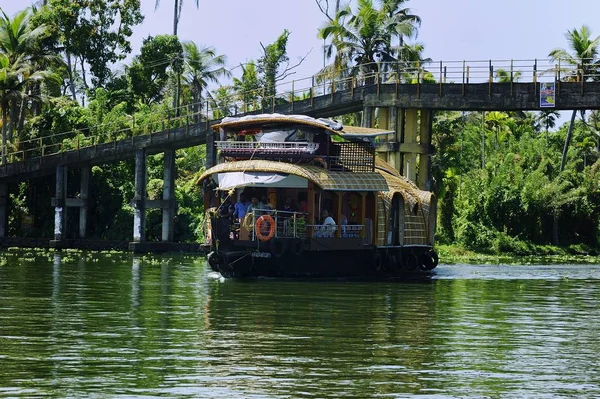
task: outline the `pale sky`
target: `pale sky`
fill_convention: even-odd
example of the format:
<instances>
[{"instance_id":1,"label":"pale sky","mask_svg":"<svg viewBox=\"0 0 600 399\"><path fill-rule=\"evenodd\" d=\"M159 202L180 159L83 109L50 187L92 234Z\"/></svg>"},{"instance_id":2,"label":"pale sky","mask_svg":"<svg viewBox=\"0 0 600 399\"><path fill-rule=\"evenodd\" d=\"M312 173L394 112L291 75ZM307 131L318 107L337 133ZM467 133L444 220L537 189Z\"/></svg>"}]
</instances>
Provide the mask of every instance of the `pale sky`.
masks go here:
<instances>
[{"instance_id":1,"label":"pale sky","mask_svg":"<svg viewBox=\"0 0 600 399\"><path fill-rule=\"evenodd\" d=\"M600 0L411 0L407 4L423 21L417 40L425 44L425 56L437 60L529 59L546 57L554 47L568 47L564 34L567 30L587 24L595 35L600 35ZM288 54L292 63L311 52L293 79L314 75L323 65L322 40L317 39L317 30L325 21L313 0L200 0L200 9L196 9L194 0L185 0L179 28L180 40L192 40L201 45L209 45L215 47L218 53L227 55L229 68L249 60L258 58L261 53L260 43L269 44L286 28L291 31L288 47ZM162 0L158 11L154 10L155 0L142 0L142 12L145 16L144 24L136 27L132 39L134 54L138 53L143 37L172 32L173 0ZM10 15L23 8L30 0L0 0L0 6ZM233 71L235 77L239 77L240 73L238 69Z\"/></svg>"}]
</instances>

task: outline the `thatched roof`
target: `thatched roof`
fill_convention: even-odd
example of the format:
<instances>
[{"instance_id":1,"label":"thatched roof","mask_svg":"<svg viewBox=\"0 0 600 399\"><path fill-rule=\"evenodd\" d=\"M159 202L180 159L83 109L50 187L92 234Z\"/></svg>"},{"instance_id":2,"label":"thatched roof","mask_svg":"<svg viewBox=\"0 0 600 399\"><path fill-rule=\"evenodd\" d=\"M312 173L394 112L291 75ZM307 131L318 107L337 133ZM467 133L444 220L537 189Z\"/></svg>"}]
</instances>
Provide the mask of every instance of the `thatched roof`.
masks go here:
<instances>
[{"instance_id":1,"label":"thatched roof","mask_svg":"<svg viewBox=\"0 0 600 399\"><path fill-rule=\"evenodd\" d=\"M335 191L388 191L388 186L386 180L380 173L374 172L361 173L339 172L332 172L317 166L307 165L298 165L280 162L263 160L246 160L242 161L223 163L219 164L205 171L199 178L197 183L199 184L210 176L218 173L237 172L268 172L290 174L305 178L315 183L324 190Z\"/></svg>"},{"instance_id":2,"label":"thatched roof","mask_svg":"<svg viewBox=\"0 0 600 399\"><path fill-rule=\"evenodd\" d=\"M218 130L221 128L234 128L254 126L259 126L267 124L275 124L279 123L292 124L300 124L324 129L334 134L347 138L373 138L380 135L393 134L393 130L380 129L350 126L343 126L335 120L319 118L321 119L314 118L304 115L263 114L249 115L241 117L226 117L218 124L212 126L213 129Z\"/></svg>"}]
</instances>

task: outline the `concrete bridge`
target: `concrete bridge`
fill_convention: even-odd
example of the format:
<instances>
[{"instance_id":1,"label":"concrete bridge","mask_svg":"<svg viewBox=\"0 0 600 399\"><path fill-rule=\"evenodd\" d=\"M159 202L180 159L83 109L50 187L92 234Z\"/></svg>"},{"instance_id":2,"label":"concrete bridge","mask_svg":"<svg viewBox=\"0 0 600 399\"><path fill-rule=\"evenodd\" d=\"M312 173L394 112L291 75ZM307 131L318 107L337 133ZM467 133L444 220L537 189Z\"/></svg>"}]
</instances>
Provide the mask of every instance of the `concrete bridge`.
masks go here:
<instances>
[{"instance_id":1,"label":"concrete bridge","mask_svg":"<svg viewBox=\"0 0 600 399\"><path fill-rule=\"evenodd\" d=\"M431 151L431 128L433 112L441 110L488 111L542 110L543 102L542 85L550 84L553 89L551 101L555 110L600 109L600 83L578 66L568 68L532 60L529 81L520 81L515 77L524 75L519 63L481 61L416 65L401 68L397 65L378 65L378 72L341 79L316 76L280 85L278 96L265 98L260 92L252 93L261 100L233 103L234 114L263 113L304 114L316 117L334 117L353 112L363 111L362 125L368 127L376 125L396 131L396 135L378 144L379 155L424 189L429 189L429 167ZM145 248L145 210L153 207L163 209L163 242L170 243L173 239L172 221L176 208L174 197L174 170L175 150L207 143L207 166L214 164L216 158L209 127L220 120L208 117L215 111L206 104L201 115L195 114L171 118L158 125L135 126L110 133L110 138L97 136L82 138L81 132L73 132L22 142L19 151L5 152L0 170L0 240L7 235L8 184L46 175L56 175L56 192L51 205L55 207L55 228L53 244L59 246L65 242L66 207L80 207L79 238L85 238L90 166L136 158L135 184L133 248ZM146 155L165 152L163 200L146 200ZM66 198L66 169L81 169L80 198ZM502 82L497 81L498 69L504 70ZM434 67L439 74L437 79L432 79ZM410 83L405 83L410 72L413 77Z\"/></svg>"}]
</instances>

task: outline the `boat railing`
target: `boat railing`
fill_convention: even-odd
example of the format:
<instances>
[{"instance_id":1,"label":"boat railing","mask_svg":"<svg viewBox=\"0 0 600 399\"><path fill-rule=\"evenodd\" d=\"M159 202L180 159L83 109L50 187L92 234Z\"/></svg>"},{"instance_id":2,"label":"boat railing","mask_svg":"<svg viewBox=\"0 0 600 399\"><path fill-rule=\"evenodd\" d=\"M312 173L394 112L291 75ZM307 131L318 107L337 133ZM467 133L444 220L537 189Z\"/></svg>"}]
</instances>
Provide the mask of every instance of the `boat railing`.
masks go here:
<instances>
[{"instance_id":1,"label":"boat railing","mask_svg":"<svg viewBox=\"0 0 600 399\"><path fill-rule=\"evenodd\" d=\"M361 237L364 229L364 225L340 225L342 226L334 225L310 225L306 226L312 231L312 238L331 238L338 237L338 230L339 232L339 238L357 238Z\"/></svg>"},{"instance_id":2,"label":"boat railing","mask_svg":"<svg viewBox=\"0 0 600 399\"><path fill-rule=\"evenodd\" d=\"M265 142L243 141L217 141L215 142L217 149L222 152L220 153L234 155L235 154L249 154L253 153L258 154L314 154L319 148L319 143L303 142Z\"/></svg>"},{"instance_id":3,"label":"boat railing","mask_svg":"<svg viewBox=\"0 0 600 399\"><path fill-rule=\"evenodd\" d=\"M262 209L252 211L246 216L244 226L250 233L249 238L253 241L258 240L256 228L261 228L260 234L264 237L269 236L272 228L273 230L273 237L288 238L305 238L307 235L307 227L306 222L307 214L303 212L294 212L269 209ZM263 216L269 216L263 218L259 224L259 219Z\"/></svg>"},{"instance_id":4,"label":"boat railing","mask_svg":"<svg viewBox=\"0 0 600 399\"><path fill-rule=\"evenodd\" d=\"M260 209L249 212L246 216L241 226L248 233L247 236L240 234L240 239L247 239L253 241L259 240L258 235L265 237L292 238L299 238L303 239L307 237L318 238L358 238L362 237L366 240L368 239L365 225L352 224L338 225L306 224L308 214L303 212L292 212L268 209Z\"/></svg>"}]
</instances>

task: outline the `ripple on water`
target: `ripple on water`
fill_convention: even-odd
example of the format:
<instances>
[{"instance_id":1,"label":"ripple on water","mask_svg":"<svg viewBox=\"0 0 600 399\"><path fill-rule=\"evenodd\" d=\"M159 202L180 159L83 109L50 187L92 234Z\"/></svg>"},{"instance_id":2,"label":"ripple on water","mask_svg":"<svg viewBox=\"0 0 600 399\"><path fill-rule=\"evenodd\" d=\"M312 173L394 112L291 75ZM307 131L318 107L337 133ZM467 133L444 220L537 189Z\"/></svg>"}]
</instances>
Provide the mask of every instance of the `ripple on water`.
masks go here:
<instances>
[{"instance_id":1,"label":"ripple on water","mask_svg":"<svg viewBox=\"0 0 600 399\"><path fill-rule=\"evenodd\" d=\"M112 258L105 260L100 256L92 261L60 263L56 258L3 266L0 289L0 396L24 396L223 397L432 397L600 397L600 372L598 362L600 327L598 266L439 266L431 280L418 283L387 282L223 281L210 274L203 263L192 258L152 259Z\"/></svg>"}]
</instances>

